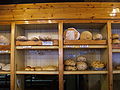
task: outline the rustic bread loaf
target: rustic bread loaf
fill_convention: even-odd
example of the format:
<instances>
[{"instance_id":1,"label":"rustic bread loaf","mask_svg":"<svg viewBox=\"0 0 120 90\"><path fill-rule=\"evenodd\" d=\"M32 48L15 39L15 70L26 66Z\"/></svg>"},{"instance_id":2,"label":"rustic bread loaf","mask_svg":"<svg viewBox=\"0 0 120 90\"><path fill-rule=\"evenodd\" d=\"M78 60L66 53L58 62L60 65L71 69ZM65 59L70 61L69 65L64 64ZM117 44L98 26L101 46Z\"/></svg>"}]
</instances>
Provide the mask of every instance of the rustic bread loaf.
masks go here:
<instances>
[{"instance_id":1,"label":"rustic bread loaf","mask_svg":"<svg viewBox=\"0 0 120 90\"><path fill-rule=\"evenodd\" d=\"M88 66L87 67L87 63L83 62L77 62L77 69L80 70L86 70Z\"/></svg>"},{"instance_id":2,"label":"rustic bread loaf","mask_svg":"<svg viewBox=\"0 0 120 90\"><path fill-rule=\"evenodd\" d=\"M66 60L64 61L64 65L75 66L76 65L76 61L71 59Z\"/></svg>"},{"instance_id":3,"label":"rustic bread loaf","mask_svg":"<svg viewBox=\"0 0 120 90\"><path fill-rule=\"evenodd\" d=\"M103 38L102 34L94 34L93 36L93 40L102 40Z\"/></svg>"},{"instance_id":4,"label":"rustic bread loaf","mask_svg":"<svg viewBox=\"0 0 120 90\"><path fill-rule=\"evenodd\" d=\"M81 61L87 62L85 61L87 60L86 57L82 56L78 56L77 59L78 62Z\"/></svg>"},{"instance_id":5,"label":"rustic bread loaf","mask_svg":"<svg viewBox=\"0 0 120 90\"><path fill-rule=\"evenodd\" d=\"M120 35L119 37L119 34L112 34L112 39L119 39Z\"/></svg>"},{"instance_id":6,"label":"rustic bread loaf","mask_svg":"<svg viewBox=\"0 0 120 90\"><path fill-rule=\"evenodd\" d=\"M92 33L88 31L84 31L81 33L80 40L92 40Z\"/></svg>"},{"instance_id":7,"label":"rustic bread loaf","mask_svg":"<svg viewBox=\"0 0 120 90\"><path fill-rule=\"evenodd\" d=\"M65 70L68 71L73 71L77 70L76 66L65 66Z\"/></svg>"}]
</instances>

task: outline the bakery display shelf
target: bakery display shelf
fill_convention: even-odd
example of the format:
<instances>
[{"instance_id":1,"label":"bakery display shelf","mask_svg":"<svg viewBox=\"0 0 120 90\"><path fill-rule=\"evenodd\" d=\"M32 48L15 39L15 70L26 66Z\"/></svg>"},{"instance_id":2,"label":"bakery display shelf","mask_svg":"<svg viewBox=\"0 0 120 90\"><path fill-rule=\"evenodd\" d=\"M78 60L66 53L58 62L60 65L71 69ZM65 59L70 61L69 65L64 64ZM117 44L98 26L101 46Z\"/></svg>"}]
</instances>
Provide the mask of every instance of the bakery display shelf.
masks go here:
<instances>
[{"instance_id":1,"label":"bakery display shelf","mask_svg":"<svg viewBox=\"0 0 120 90\"><path fill-rule=\"evenodd\" d=\"M43 75L45 74L48 75L46 74L51 75L58 74L58 71L16 71L16 74L42 74L40 75L44 74Z\"/></svg>"},{"instance_id":2,"label":"bakery display shelf","mask_svg":"<svg viewBox=\"0 0 120 90\"><path fill-rule=\"evenodd\" d=\"M107 43L107 41L105 40L64 40L64 45L106 45Z\"/></svg>"},{"instance_id":3,"label":"bakery display shelf","mask_svg":"<svg viewBox=\"0 0 120 90\"><path fill-rule=\"evenodd\" d=\"M64 45L64 48L107 48L107 45Z\"/></svg>"},{"instance_id":4,"label":"bakery display shelf","mask_svg":"<svg viewBox=\"0 0 120 90\"><path fill-rule=\"evenodd\" d=\"M113 70L113 74L120 74L120 70Z\"/></svg>"},{"instance_id":5,"label":"bakery display shelf","mask_svg":"<svg viewBox=\"0 0 120 90\"><path fill-rule=\"evenodd\" d=\"M28 45L33 46L35 46L45 45L49 45L53 46L51 45L56 46L58 45L58 40L52 40L50 41L16 41L16 45L19 46L30 46Z\"/></svg>"},{"instance_id":6,"label":"bakery display shelf","mask_svg":"<svg viewBox=\"0 0 120 90\"><path fill-rule=\"evenodd\" d=\"M0 71L0 74L10 74L10 71Z\"/></svg>"},{"instance_id":7,"label":"bakery display shelf","mask_svg":"<svg viewBox=\"0 0 120 90\"><path fill-rule=\"evenodd\" d=\"M10 45L0 45L0 50L10 50Z\"/></svg>"},{"instance_id":8,"label":"bakery display shelf","mask_svg":"<svg viewBox=\"0 0 120 90\"><path fill-rule=\"evenodd\" d=\"M109 72L107 71L64 71L64 74L107 74Z\"/></svg>"},{"instance_id":9,"label":"bakery display shelf","mask_svg":"<svg viewBox=\"0 0 120 90\"><path fill-rule=\"evenodd\" d=\"M58 49L60 47L56 46L16 46L16 49L29 49L27 50L34 49Z\"/></svg>"}]
</instances>

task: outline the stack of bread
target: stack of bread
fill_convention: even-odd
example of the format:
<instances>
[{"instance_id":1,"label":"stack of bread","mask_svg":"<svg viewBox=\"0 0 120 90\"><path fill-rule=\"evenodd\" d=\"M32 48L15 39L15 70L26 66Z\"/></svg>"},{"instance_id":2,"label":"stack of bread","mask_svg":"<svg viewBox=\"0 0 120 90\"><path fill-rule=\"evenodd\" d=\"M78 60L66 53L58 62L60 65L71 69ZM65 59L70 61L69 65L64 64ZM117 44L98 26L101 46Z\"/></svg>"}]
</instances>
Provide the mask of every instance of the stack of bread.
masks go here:
<instances>
[{"instance_id":1,"label":"stack of bread","mask_svg":"<svg viewBox=\"0 0 120 90\"><path fill-rule=\"evenodd\" d=\"M105 68L105 64L102 62L98 60L96 60L92 62L91 65L92 69L95 70L103 70Z\"/></svg>"},{"instance_id":2,"label":"stack of bread","mask_svg":"<svg viewBox=\"0 0 120 90\"><path fill-rule=\"evenodd\" d=\"M47 66L42 67L38 66L34 67L28 66L25 68L25 71L54 71L58 70L58 67L53 65L49 65Z\"/></svg>"},{"instance_id":3,"label":"stack of bread","mask_svg":"<svg viewBox=\"0 0 120 90\"><path fill-rule=\"evenodd\" d=\"M78 70L86 70L88 66L87 65L86 61L87 61L86 57L82 56L78 56L77 59L77 65L76 65Z\"/></svg>"},{"instance_id":4,"label":"stack of bread","mask_svg":"<svg viewBox=\"0 0 120 90\"><path fill-rule=\"evenodd\" d=\"M67 59L69 60L65 60L64 64L65 66L65 70L69 71L73 71L77 70L76 65L76 61L72 59Z\"/></svg>"},{"instance_id":5,"label":"stack of bread","mask_svg":"<svg viewBox=\"0 0 120 90\"><path fill-rule=\"evenodd\" d=\"M81 32L81 35L80 32L76 31L78 30L74 28L68 28L68 29L64 31L64 39L67 40L80 40L78 39L83 40L102 40L103 38L102 34L98 34L100 33L93 34L89 31L85 31Z\"/></svg>"},{"instance_id":6,"label":"stack of bread","mask_svg":"<svg viewBox=\"0 0 120 90\"><path fill-rule=\"evenodd\" d=\"M112 34L112 43L115 44L119 44L120 42L119 38L120 38L119 34Z\"/></svg>"}]
</instances>

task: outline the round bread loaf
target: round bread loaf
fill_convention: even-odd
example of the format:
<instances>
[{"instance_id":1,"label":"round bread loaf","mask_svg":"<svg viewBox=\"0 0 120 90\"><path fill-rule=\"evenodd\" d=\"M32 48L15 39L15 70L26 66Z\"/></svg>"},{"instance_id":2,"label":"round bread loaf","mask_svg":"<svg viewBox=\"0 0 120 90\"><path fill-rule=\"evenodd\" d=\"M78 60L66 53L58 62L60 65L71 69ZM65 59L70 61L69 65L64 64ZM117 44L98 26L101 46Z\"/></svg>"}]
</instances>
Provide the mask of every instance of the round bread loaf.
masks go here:
<instances>
[{"instance_id":1,"label":"round bread loaf","mask_svg":"<svg viewBox=\"0 0 120 90\"><path fill-rule=\"evenodd\" d=\"M93 40L102 40L103 37L102 34L94 34L93 36Z\"/></svg>"},{"instance_id":2,"label":"round bread loaf","mask_svg":"<svg viewBox=\"0 0 120 90\"><path fill-rule=\"evenodd\" d=\"M64 39L67 40L78 40L80 37L80 33L74 28L68 28L68 29L64 31Z\"/></svg>"},{"instance_id":3,"label":"round bread loaf","mask_svg":"<svg viewBox=\"0 0 120 90\"><path fill-rule=\"evenodd\" d=\"M119 34L112 34L112 39L119 39Z\"/></svg>"},{"instance_id":4,"label":"round bread loaf","mask_svg":"<svg viewBox=\"0 0 120 90\"><path fill-rule=\"evenodd\" d=\"M86 70L88 66L87 65L85 62L77 62L77 69L80 70Z\"/></svg>"},{"instance_id":5,"label":"round bread loaf","mask_svg":"<svg viewBox=\"0 0 120 90\"><path fill-rule=\"evenodd\" d=\"M81 33L80 40L92 40L92 33L88 31L84 31Z\"/></svg>"},{"instance_id":6,"label":"round bread loaf","mask_svg":"<svg viewBox=\"0 0 120 90\"><path fill-rule=\"evenodd\" d=\"M65 70L68 71L73 71L77 70L76 66L65 66Z\"/></svg>"},{"instance_id":7,"label":"round bread loaf","mask_svg":"<svg viewBox=\"0 0 120 90\"><path fill-rule=\"evenodd\" d=\"M87 58L86 60L86 57L82 56L78 56L77 59L78 63L80 61L86 62Z\"/></svg>"},{"instance_id":8,"label":"round bread loaf","mask_svg":"<svg viewBox=\"0 0 120 90\"><path fill-rule=\"evenodd\" d=\"M77 65L76 64L76 61L71 59L66 60L64 61L64 65L73 66Z\"/></svg>"},{"instance_id":9,"label":"round bread loaf","mask_svg":"<svg viewBox=\"0 0 120 90\"><path fill-rule=\"evenodd\" d=\"M119 44L120 42L120 40L119 39L116 39L112 40L112 43L115 44Z\"/></svg>"}]
</instances>

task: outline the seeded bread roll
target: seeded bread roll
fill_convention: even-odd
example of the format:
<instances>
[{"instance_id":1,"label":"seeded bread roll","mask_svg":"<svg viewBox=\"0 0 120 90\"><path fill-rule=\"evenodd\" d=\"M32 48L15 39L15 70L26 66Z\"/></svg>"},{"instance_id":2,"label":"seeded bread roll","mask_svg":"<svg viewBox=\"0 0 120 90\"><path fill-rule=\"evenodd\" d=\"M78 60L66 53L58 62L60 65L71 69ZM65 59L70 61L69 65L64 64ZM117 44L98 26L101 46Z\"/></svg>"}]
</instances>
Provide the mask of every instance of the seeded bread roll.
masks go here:
<instances>
[{"instance_id":1,"label":"seeded bread roll","mask_svg":"<svg viewBox=\"0 0 120 90\"><path fill-rule=\"evenodd\" d=\"M112 34L112 39L119 39L119 34Z\"/></svg>"},{"instance_id":2,"label":"seeded bread roll","mask_svg":"<svg viewBox=\"0 0 120 90\"><path fill-rule=\"evenodd\" d=\"M58 70L58 67L57 66L50 65L42 67L42 70L45 71L54 71Z\"/></svg>"},{"instance_id":3,"label":"seeded bread roll","mask_svg":"<svg viewBox=\"0 0 120 90\"><path fill-rule=\"evenodd\" d=\"M78 56L77 59L77 61L81 61L86 62L87 58L86 60L86 57L82 56Z\"/></svg>"},{"instance_id":4,"label":"seeded bread roll","mask_svg":"<svg viewBox=\"0 0 120 90\"><path fill-rule=\"evenodd\" d=\"M65 60L64 65L75 66L76 64L75 60L69 59L67 60Z\"/></svg>"},{"instance_id":5,"label":"seeded bread roll","mask_svg":"<svg viewBox=\"0 0 120 90\"><path fill-rule=\"evenodd\" d=\"M116 39L112 40L112 43L115 44L119 44L120 42L120 40L119 39Z\"/></svg>"},{"instance_id":6,"label":"seeded bread roll","mask_svg":"<svg viewBox=\"0 0 120 90\"><path fill-rule=\"evenodd\" d=\"M64 39L67 40L78 40L80 37L80 33L74 28L68 28L68 29L64 31Z\"/></svg>"},{"instance_id":7,"label":"seeded bread roll","mask_svg":"<svg viewBox=\"0 0 120 90\"><path fill-rule=\"evenodd\" d=\"M15 39L18 41L27 41L28 40L27 37L23 36L19 36Z\"/></svg>"},{"instance_id":8,"label":"seeded bread roll","mask_svg":"<svg viewBox=\"0 0 120 90\"><path fill-rule=\"evenodd\" d=\"M93 40L102 40L103 37L102 34L94 34L93 36Z\"/></svg>"},{"instance_id":9,"label":"seeded bread roll","mask_svg":"<svg viewBox=\"0 0 120 90\"><path fill-rule=\"evenodd\" d=\"M77 62L77 69L80 70L86 70L88 66L87 65L85 62Z\"/></svg>"},{"instance_id":10,"label":"seeded bread roll","mask_svg":"<svg viewBox=\"0 0 120 90\"><path fill-rule=\"evenodd\" d=\"M92 33L88 31L84 31L81 33L80 40L92 40Z\"/></svg>"},{"instance_id":11,"label":"seeded bread roll","mask_svg":"<svg viewBox=\"0 0 120 90\"><path fill-rule=\"evenodd\" d=\"M65 70L68 71L73 71L77 70L76 66L65 66Z\"/></svg>"}]
</instances>

